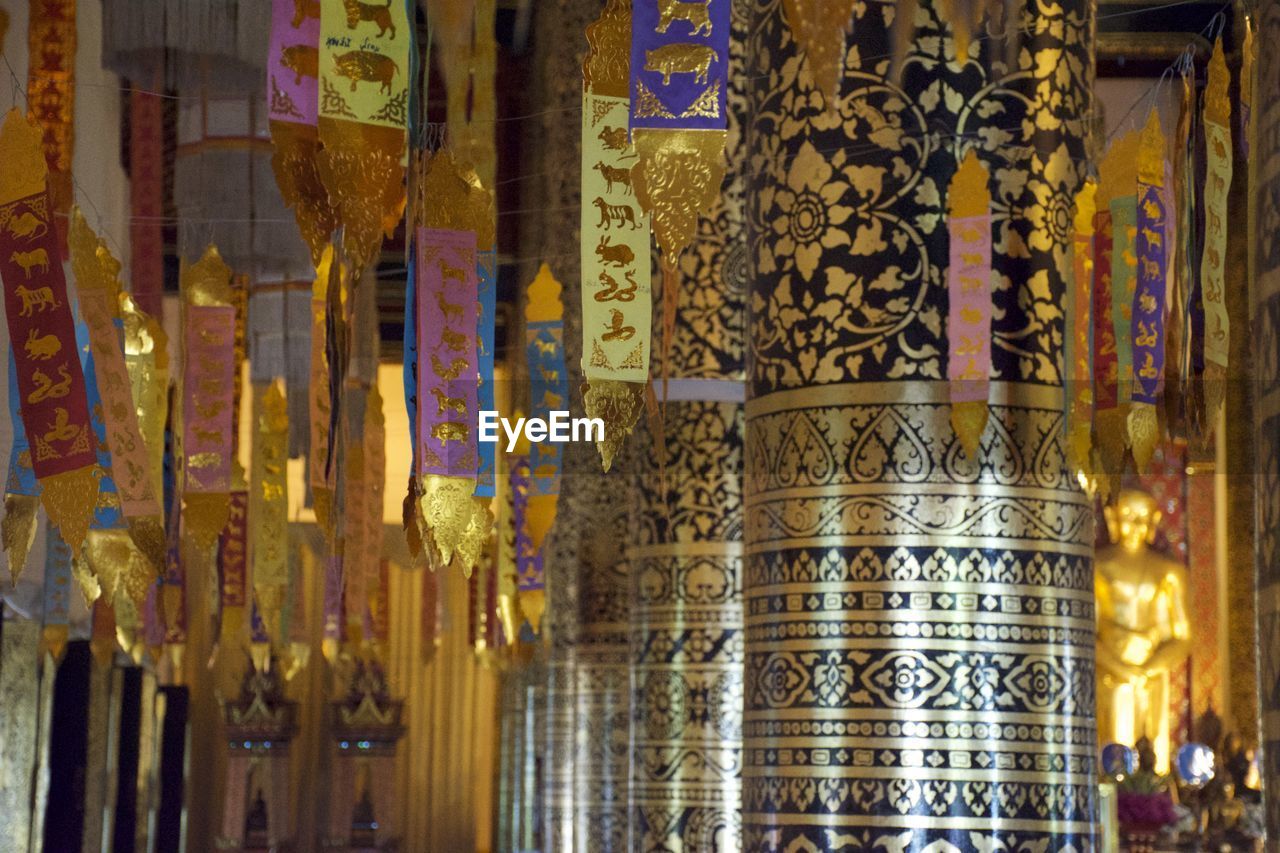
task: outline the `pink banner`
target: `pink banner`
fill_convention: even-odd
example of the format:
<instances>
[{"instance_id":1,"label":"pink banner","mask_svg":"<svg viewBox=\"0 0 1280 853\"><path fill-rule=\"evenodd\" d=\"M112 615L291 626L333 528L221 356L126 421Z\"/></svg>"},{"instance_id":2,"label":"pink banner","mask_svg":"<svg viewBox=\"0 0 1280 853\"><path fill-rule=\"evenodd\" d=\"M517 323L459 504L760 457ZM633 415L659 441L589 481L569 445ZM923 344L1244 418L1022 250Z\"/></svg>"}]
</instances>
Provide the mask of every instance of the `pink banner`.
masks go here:
<instances>
[{"instance_id":1,"label":"pink banner","mask_svg":"<svg viewBox=\"0 0 1280 853\"><path fill-rule=\"evenodd\" d=\"M235 322L235 308L228 306L188 306L186 310L183 430L183 449L185 460L185 491L189 493L228 493L231 489L231 470L234 428L233 417Z\"/></svg>"},{"instance_id":2,"label":"pink banner","mask_svg":"<svg viewBox=\"0 0 1280 853\"><path fill-rule=\"evenodd\" d=\"M950 347L948 370L952 402L987 402L991 357L991 251L990 216L951 218L950 227L949 307L948 332Z\"/></svg>"},{"instance_id":3,"label":"pink banner","mask_svg":"<svg viewBox=\"0 0 1280 853\"><path fill-rule=\"evenodd\" d=\"M476 329L477 304L476 237L473 231L418 228L416 249L418 349L418 474L475 478L478 466L476 424L478 415Z\"/></svg>"},{"instance_id":4,"label":"pink banner","mask_svg":"<svg viewBox=\"0 0 1280 853\"><path fill-rule=\"evenodd\" d=\"M320 26L318 2L303 0L273 0L267 75L269 116L271 120L316 125L318 112L318 75Z\"/></svg>"}]
</instances>

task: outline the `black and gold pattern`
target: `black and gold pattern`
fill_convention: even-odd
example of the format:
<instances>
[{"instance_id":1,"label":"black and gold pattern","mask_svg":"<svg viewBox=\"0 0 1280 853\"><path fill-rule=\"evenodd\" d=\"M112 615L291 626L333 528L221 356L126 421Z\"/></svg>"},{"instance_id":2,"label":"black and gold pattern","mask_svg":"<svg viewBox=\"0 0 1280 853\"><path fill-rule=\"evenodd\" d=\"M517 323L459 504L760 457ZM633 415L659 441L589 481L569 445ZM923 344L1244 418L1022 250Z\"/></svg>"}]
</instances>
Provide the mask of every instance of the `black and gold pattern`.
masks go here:
<instances>
[{"instance_id":1,"label":"black and gold pattern","mask_svg":"<svg viewBox=\"0 0 1280 853\"><path fill-rule=\"evenodd\" d=\"M633 850L640 851L740 851L743 635L741 514L742 408L738 403L685 402L668 404L663 445L660 451L646 434L650 454L641 469L650 472L643 481L633 523L630 554L632 577L632 673L634 716L632 739ZM658 452L666 453L666 485L658 475Z\"/></svg>"},{"instance_id":2,"label":"black and gold pattern","mask_svg":"<svg viewBox=\"0 0 1280 853\"><path fill-rule=\"evenodd\" d=\"M1268 839L1280 838L1280 730L1280 611L1280 156L1280 101L1266 96L1254 98L1256 136L1251 142L1254 187L1252 211L1254 289L1252 354L1258 382L1254 401L1257 475L1253 486L1256 505L1257 615L1262 746L1261 756ZM1256 94L1274 93L1280 85L1280 55L1263 48L1257 58ZM1267 46L1280 36L1280 3L1268 2L1258 5L1257 42Z\"/></svg>"},{"instance_id":3,"label":"black and gold pattern","mask_svg":"<svg viewBox=\"0 0 1280 853\"><path fill-rule=\"evenodd\" d=\"M751 369L746 418L743 826L746 850L1055 851L1091 849L1094 818L1092 511L1063 462L1061 372L1062 305L1069 253L1071 202L1084 171L1084 119L1090 108L1092 6L1031 0L1024 8L1020 49L1006 52L1003 39L985 33L975 60L948 64L951 36L932 5L921 6L899 78L890 74L892 6L855 4L837 107L831 111L802 66L779 0L753 0L750 145ZM976 462L965 455L951 426L946 381L946 188L963 155L975 148L991 176L995 284L991 415Z\"/></svg>"}]
</instances>

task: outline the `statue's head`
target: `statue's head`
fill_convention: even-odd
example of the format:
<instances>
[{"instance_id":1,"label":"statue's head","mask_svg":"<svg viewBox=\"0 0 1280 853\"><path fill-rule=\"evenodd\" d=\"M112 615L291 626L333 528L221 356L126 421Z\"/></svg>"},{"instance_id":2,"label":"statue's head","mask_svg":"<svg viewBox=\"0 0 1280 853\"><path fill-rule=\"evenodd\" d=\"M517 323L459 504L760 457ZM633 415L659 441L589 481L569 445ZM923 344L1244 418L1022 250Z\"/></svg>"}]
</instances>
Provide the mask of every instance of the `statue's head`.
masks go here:
<instances>
[{"instance_id":1,"label":"statue's head","mask_svg":"<svg viewBox=\"0 0 1280 853\"><path fill-rule=\"evenodd\" d=\"M1125 489L1121 492L1114 505L1103 507L1110 540L1130 551L1136 551L1154 542L1157 526L1161 518L1161 514L1153 497L1141 491Z\"/></svg>"}]
</instances>

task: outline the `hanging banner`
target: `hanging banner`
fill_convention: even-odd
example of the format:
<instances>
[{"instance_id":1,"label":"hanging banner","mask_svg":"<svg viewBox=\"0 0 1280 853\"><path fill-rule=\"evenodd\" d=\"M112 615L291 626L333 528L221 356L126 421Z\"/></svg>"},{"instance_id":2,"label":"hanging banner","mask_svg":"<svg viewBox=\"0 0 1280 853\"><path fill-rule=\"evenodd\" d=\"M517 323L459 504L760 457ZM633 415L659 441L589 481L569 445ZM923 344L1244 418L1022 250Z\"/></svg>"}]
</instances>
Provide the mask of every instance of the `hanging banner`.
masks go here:
<instances>
[{"instance_id":1,"label":"hanging banner","mask_svg":"<svg viewBox=\"0 0 1280 853\"><path fill-rule=\"evenodd\" d=\"M948 318L949 359L948 366L952 425L969 459L976 461L981 437L988 420L988 400L992 357L991 348L992 287L990 194L987 170L978 157L976 149L970 149L952 179L948 194L950 250L948 274L949 311Z\"/></svg>"},{"instance_id":2,"label":"hanging banner","mask_svg":"<svg viewBox=\"0 0 1280 853\"><path fill-rule=\"evenodd\" d=\"M227 521L232 480L233 442L237 426L234 419L236 316L229 269L211 245L200 260L182 271L183 314L182 437L183 462L182 471L183 528L199 548L211 550Z\"/></svg>"},{"instance_id":3,"label":"hanging banner","mask_svg":"<svg viewBox=\"0 0 1280 853\"><path fill-rule=\"evenodd\" d=\"M421 481L417 478L419 437L417 429L418 348L417 343L416 298L416 259L413 249L413 240L409 245L404 308L405 314L402 351L402 379L410 443L410 471L407 494L402 504L402 523L411 563L415 564L422 556L422 547L419 499Z\"/></svg>"},{"instance_id":4,"label":"hanging banner","mask_svg":"<svg viewBox=\"0 0 1280 853\"><path fill-rule=\"evenodd\" d=\"M1068 310L1065 332L1064 370L1067 412L1066 429L1068 453L1072 469L1088 476L1092 471L1091 458L1093 402L1091 335L1094 267L1093 250L1097 183L1091 178L1085 181L1076 196L1073 220L1072 277L1068 284Z\"/></svg>"},{"instance_id":5,"label":"hanging banner","mask_svg":"<svg viewBox=\"0 0 1280 853\"><path fill-rule=\"evenodd\" d=\"M43 626L40 651L50 653L56 661L61 661L69 636L72 552L58 534L54 525L47 525L45 542L46 548L43 599Z\"/></svg>"},{"instance_id":6,"label":"hanging banner","mask_svg":"<svg viewBox=\"0 0 1280 853\"><path fill-rule=\"evenodd\" d=\"M1221 37L1218 37L1210 60L1203 104L1203 118L1205 138L1206 172L1204 191L1204 241L1200 267L1204 320L1205 400L1207 423L1213 424L1224 400L1230 344L1230 325L1226 299L1225 262L1227 238L1228 196L1232 180L1231 107L1229 93L1230 73L1226 65Z\"/></svg>"},{"instance_id":7,"label":"hanging banner","mask_svg":"<svg viewBox=\"0 0 1280 853\"><path fill-rule=\"evenodd\" d=\"M157 318L143 312L127 293L119 295L119 306L123 322L125 363L139 429L147 456L153 491L159 501L163 499L164 479L165 430L169 412L169 361L167 337Z\"/></svg>"},{"instance_id":8,"label":"hanging banner","mask_svg":"<svg viewBox=\"0 0 1280 853\"><path fill-rule=\"evenodd\" d=\"M408 0L387 0L386 6L343 0L318 0L320 13L318 132L321 148L317 159L319 174L343 230L343 257L351 267L351 281L359 280L361 271L376 256L384 232L391 234L402 215L405 201L403 186L409 109L413 34Z\"/></svg>"},{"instance_id":9,"label":"hanging banner","mask_svg":"<svg viewBox=\"0 0 1280 853\"><path fill-rule=\"evenodd\" d=\"M77 46L76 0L29 0L28 23L28 59L27 100L42 129L42 145L49 172L49 193L54 214L52 218L58 233L59 255L66 256L67 218L74 197L72 173L74 126L74 82Z\"/></svg>"},{"instance_id":10,"label":"hanging banner","mask_svg":"<svg viewBox=\"0 0 1280 853\"><path fill-rule=\"evenodd\" d=\"M364 638L364 625L367 602L367 572L364 564L367 503L369 486L365 461L365 447L355 424L348 426L349 433L346 437L343 464L342 540L340 550L343 556L343 598L345 638L357 644ZM352 395L367 393L357 382L349 382L348 389ZM356 406L349 406L348 414L355 414Z\"/></svg>"},{"instance_id":11,"label":"hanging banner","mask_svg":"<svg viewBox=\"0 0 1280 853\"><path fill-rule=\"evenodd\" d=\"M0 178L0 278L3 282L6 316L21 398L20 413L32 450L32 467L41 487L41 499L49 517L78 556L97 501L96 462L83 373L75 349L75 334L49 193L45 157L40 145L40 130L15 109L7 114L0 132L0 163L6 165Z\"/></svg>"},{"instance_id":12,"label":"hanging banner","mask_svg":"<svg viewBox=\"0 0 1280 853\"><path fill-rule=\"evenodd\" d=\"M839 108L840 86L845 57L846 37L853 19L855 0L784 0L783 7L787 23L796 42L802 48L813 83L822 94L827 112L834 115ZM955 14L956 8L948 6L942 17L952 22L956 56L966 57L971 28L976 29L976 23L970 23L966 16Z\"/></svg>"},{"instance_id":13,"label":"hanging banner","mask_svg":"<svg viewBox=\"0 0 1280 853\"><path fill-rule=\"evenodd\" d=\"M531 410L530 417L549 420L551 411L568 409L568 389L563 341L563 304L561 300L562 285L554 277L545 261L528 289L525 309L526 327L526 358L529 368ZM526 522L534 548L539 550L555 518L559 492L563 450L563 443L545 441L535 444L529 456L530 480Z\"/></svg>"},{"instance_id":14,"label":"hanging banner","mask_svg":"<svg viewBox=\"0 0 1280 853\"><path fill-rule=\"evenodd\" d=\"M160 596L161 611L164 628L164 649L177 674L181 672L181 659L187 636L186 625L185 568L183 564L181 535L182 515L178 510L180 504L179 463L177 452L177 402L174 398L169 406L170 416L165 429L162 494L166 509L167 535L167 546L165 569Z\"/></svg>"},{"instance_id":15,"label":"hanging banner","mask_svg":"<svg viewBox=\"0 0 1280 853\"><path fill-rule=\"evenodd\" d=\"M1097 468L1099 487L1107 494L1113 481L1117 482L1122 471L1124 444L1121 434L1124 429L1123 413L1119 406L1118 377L1119 373L1113 317L1112 282L1111 268L1113 255L1111 211L1100 204L1096 215L1095 238L1095 260L1093 286L1093 329L1095 420L1100 464Z\"/></svg>"},{"instance_id":16,"label":"hanging banner","mask_svg":"<svg viewBox=\"0 0 1280 853\"><path fill-rule=\"evenodd\" d=\"M1156 110L1152 109L1141 138L1138 163L1137 230L1137 281L1133 303L1130 334L1133 344L1133 381L1132 404L1128 417L1128 432L1138 473L1145 473L1159 438L1159 431L1156 407L1164 368L1165 346L1164 337L1167 271L1165 243L1167 219L1166 201L1164 196L1165 174L1165 141Z\"/></svg>"},{"instance_id":17,"label":"hanging banner","mask_svg":"<svg viewBox=\"0 0 1280 853\"><path fill-rule=\"evenodd\" d=\"M529 503L531 495L531 472L529 458L521 453L510 457L510 488L512 496L519 609L535 634L540 633L541 618L545 610L545 575L541 548L534 542L529 529Z\"/></svg>"},{"instance_id":18,"label":"hanging banner","mask_svg":"<svg viewBox=\"0 0 1280 853\"><path fill-rule=\"evenodd\" d=\"M158 92L133 88L130 93L129 122L129 163L130 209L129 235L131 292L144 312L155 315L162 315L164 287L164 193L165 164L164 141L164 100ZM157 90L164 86L158 74L148 85Z\"/></svg>"},{"instance_id":19,"label":"hanging banner","mask_svg":"<svg viewBox=\"0 0 1280 853\"><path fill-rule=\"evenodd\" d=\"M477 441L474 427L478 413L475 316L477 296L475 232L425 228L416 229L416 317L422 328L432 330L436 345L421 347L418 354L418 475L475 478L477 467Z\"/></svg>"},{"instance_id":20,"label":"hanging banner","mask_svg":"<svg viewBox=\"0 0 1280 853\"><path fill-rule=\"evenodd\" d=\"M720 193L725 167L723 155L727 125L726 102L730 9L729 2L687 3L642 2L633 5L630 72L631 80L631 134L637 157L633 172L633 185L639 205L653 216L653 229L665 262L670 266L694 237L698 216L711 210Z\"/></svg>"},{"instance_id":21,"label":"hanging banner","mask_svg":"<svg viewBox=\"0 0 1280 853\"><path fill-rule=\"evenodd\" d=\"M219 657L230 664L230 669L238 673L246 623L246 606L249 600L248 585L248 562L249 494L238 490L229 494L227 524L218 537L217 565L220 582L220 606Z\"/></svg>"},{"instance_id":22,"label":"hanging banner","mask_svg":"<svg viewBox=\"0 0 1280 853\"><path fill-rule=\"evenodd\" d=\"M494 247L493 196L481 186L474 173L458 164L448 150L429 155L422 165L414 219L419 223L414 250L415 292L414 321L417 346L415 480L411 496L418 536L433 568L456 561L468 577L488 540L493 518L486 498L475 496L479 459L476 426L478 411L477 368L477 251Z\"/></svg>"},{"instance_id":23,"label":"hanging banner","mask_svg":"<svg viewBox=\"0 0 1280 853\"><path fill-rule=\"evenodd\" d=\"M325 247L317 268L311 301L312 323L309 389L309 448L308 475L313 507L319 525L328 535L333 533L332 505L334 482L333 472L330 468L330 449L332 408L330 382L330 369L326 347L326 325L328 290L333 272L333 248Z\"/></svg>"},{"instance_id":24,"label":"hanging banner","mask_svg":"<svg viewBox=\"0 0 1280 853\"><path fill-rule=\"evenodd\" d=\"M605 423L604 439L597 443L605 472L639 418L649 374L651 343L652 301L649 215L641 208L632 185L632 170L637 154L629 139L631 6L626 0L610 0L597 21L587 27L588 53L583 66L581 193L581 246L584 401L588 417L600 417Z\"/></svg>"},{"instance_id":25,"label":"hanging banner","mask_svg":"<svg viewBox=\"0 0 1280 853\"><path fill-rule=\"evenodd\" d=\"M254 426L250 471L249 516L253 521L250 531L254 594L268 632L278 642L282 640L280 621L289 578L287 463L289 425L286 396L282 381L277 379L268 384L255 385L253 406Z\"/></svg>"},{"instance_id":26,"label":"hanging banner","mask_svg":"<svg viewBox=\"0 0 1280 853\"><path fill-rule=\"evenodd\" d=\"M272 0L272 14L267 71L267 100L274 151L272 165L285 204L293 209L301 234L311 250L313 264L318 266L324 249L338 224L337 215L321 180L317 162L320 145L317 127L318 117L320 53L320 11L318 3L299 0Z\"/></svg>"},{"instance_id":27,"label":"hanging banner","mask_svg":"<svg viewBox=\"0 0 1280 853\"><path fill-rule=\"evenodd\" d=\"M507 457L504 453L501 474L506 482L497 533L497 576L498 616L506 644L515 643L522 620L518 595L517 537L515 519L515 492Z\"/></svg>"},{"instance_id":28,"label":"hanging banner","mask_svg":"<svg viewBox=\"0 0 1280 853\"><path fill-rule=\"evenodd\" d=\"M111 476L118 491L120 509L126 519L133 540L158 574L164 562L165 534L161 509L149 453L141 432L131 379L122 345L122 330L120 266L103 241L89 227L79 208L73 208L69 239L72 270L76 279L81 314L87 328L97 389L102 398L101 414L111 458Z\"/></svg>"},{"instance_id":29,"label":"hanging banner","mask_svg":"<svg viewBox=\"0 0 1280 853\"><path fill-rule=\"evenodd\" d=\"M386 433L382 399L376 383L370 386L366 405L363 438L363 450L367 491L365 512L362 518L365 527L362 538L363 548L360 558L366 574L366 587L371 596L377 588L379 567L382 563L383 527L386 466ZM365 636L370 636L368 625Z\"/></svg>"},{"instance_id":30,"label":"hanging banner","mask_svg":"<svg viewBox=\"0 0 1280 853\"><path fill-rule=\"evenodd\" d=\"M497 301L497 266L496 249L490 248L477 252L477 292L479 306L476 331L478 380L477 411L496 411L495 380L496 317ZM476 497L493 498L496 494L496 468L497 442L478 442L478 462L475 493Z\"/></svg>"},{"instance_id":31,"label":"hanging banner","mask_svg":"<svg viewBox=\"0 0 1280 853\"><path fill-rule=\"evenodd\" d=\"M323 599L322 652L326 660L332 663L336 661L343 635L343 568L341 555L329 555L325 561L323 579Z\"/></svg>"}]
</instances>

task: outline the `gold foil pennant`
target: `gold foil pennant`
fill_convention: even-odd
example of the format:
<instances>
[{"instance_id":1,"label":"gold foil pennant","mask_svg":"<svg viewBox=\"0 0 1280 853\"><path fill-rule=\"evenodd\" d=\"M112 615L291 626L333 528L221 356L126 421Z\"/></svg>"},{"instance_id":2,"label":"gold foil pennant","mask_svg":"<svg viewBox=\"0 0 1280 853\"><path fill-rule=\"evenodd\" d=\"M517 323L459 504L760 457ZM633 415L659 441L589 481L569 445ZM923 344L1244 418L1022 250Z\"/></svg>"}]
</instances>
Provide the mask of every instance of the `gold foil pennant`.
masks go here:
<instances>
[{"instance_id":1,"label":"gold foil pennant","mask_svg":"<svg viewBox=\"0 0 1280 853\"><path fill-rule=\"evenodd\" d=\"M313 265L318 266L323 252L339 223L337 211L331 203L318 168L320 145L316 127L293 122L271 121L270 128L274 149L271 163L285 205L293 209L300 233L310 249Z\"/></svg>"},{"instance_id":2,"label":"gold foil pennant","mask_svg":"<svg viewBox=\"0 0 1280 853\"><path fill-rule=\"evenodd\" d=\"M843 75L846 40L857 0L783 0L783 10L796 42L804 52L813 84L823 95L828 112L836 112L839 104L839 90Z\"/></svg>"},{"instance_id":3,"label":"gold foil pennant","mask_svg":"<svg viewBox=\"0 0 1280 853\"><path fill-rule=\"evenodd\" d=\"M605 424L604 436L596 443L601 456L603 471L607 473L624 444L626 438L644 410L644 401L647 384L597 379L582 386L585 413L588 418L600 418Z\"/></svg>"},{"instance_id":4,"label":"gold foil pennant","mask_svg":"<svg viewBox=\"0 0 1280 853\"><path fill-rule=\"evenodd\" d=\"M674 259L694 240L699 216L710 211L719 196L726 168L723 156L726 132L713 130L660 130L636 128L631 135L638 160L632 170L631 180L638 203L652 218L654 235L665 258Z\"/></svg>"}]
</instances>

